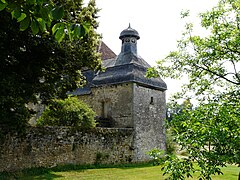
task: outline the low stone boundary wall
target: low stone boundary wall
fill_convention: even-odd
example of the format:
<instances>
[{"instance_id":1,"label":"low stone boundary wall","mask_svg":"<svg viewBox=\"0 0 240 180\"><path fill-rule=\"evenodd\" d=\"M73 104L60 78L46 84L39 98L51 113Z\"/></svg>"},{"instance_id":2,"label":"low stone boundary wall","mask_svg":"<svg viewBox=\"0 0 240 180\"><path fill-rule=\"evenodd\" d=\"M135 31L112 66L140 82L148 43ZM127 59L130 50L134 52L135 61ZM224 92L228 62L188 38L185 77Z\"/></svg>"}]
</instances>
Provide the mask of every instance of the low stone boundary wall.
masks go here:
<instances>
[{"instance_id":1,"label":"low stone boundary wall","mask_svg":"<svg viewBox=\"0 0 240 180\"><path fill-rule=\"evenodd\" d=\"M73 132L70 128L62 127L32 127L27 129L26 134L21 138L14 135L7 134L5 141L0 144L0 172L5 171L15 171L27 168L38 167L52 167L57 165L70 164L88 164L101 163L105 164L112 163L130 163L134 158L134 150L133 145L134 131L130 128L119 129L111 128L97 128L84 132Z\"/></svg>"}]
</instances>

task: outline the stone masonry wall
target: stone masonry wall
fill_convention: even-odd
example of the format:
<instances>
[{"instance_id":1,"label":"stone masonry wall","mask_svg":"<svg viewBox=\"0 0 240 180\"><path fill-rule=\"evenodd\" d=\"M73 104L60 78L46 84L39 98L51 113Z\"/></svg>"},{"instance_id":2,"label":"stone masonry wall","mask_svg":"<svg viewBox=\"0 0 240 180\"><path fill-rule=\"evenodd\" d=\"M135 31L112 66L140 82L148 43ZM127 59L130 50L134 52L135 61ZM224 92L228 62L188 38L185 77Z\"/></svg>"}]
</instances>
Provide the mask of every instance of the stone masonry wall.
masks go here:
<instances>
[{"instance_id":1,"label":"stone masonry wall","mask_svg":"<svg viewBox=\"0 0 240 180\"><path fill-rule=\"evenodd\" d=\"M99 116L101 116L101 112L104 112L101 102L105 101L110 102L109 106L108 106L111 116L115 122L114 127L133 127L134 131L134 162L149 160L149 156L146 155L147 152L155 148L165 150L166 148L166 141L164 125L164 121L166 113L166 106L165 91L158 90L143 86L136 83L124 83L126 84L121 84L109 86L105 86L92 89L92 94L89 96L80 96L79 98L83 100L87 103L96 111Z\"/></svg>"},{"instance_id":2,"label":"stone masonry wall","mask_svg":"<svg viewBox=\"0 0 240 180\"><path fill-rule=\"evenodd\" d=\"M133 127L133 104L132 106L133 99L133 95L132 91L133 87L133 83L126 83L124 84L120 84L116 85L106 86L96 88L92 88L92 94L89 95L79 96L79 99L82 100L88 104L96 113L98 117L108 118L112 120L113 122L113 126L117 128Z\"/></svg>"},{"instance_id":3,"label":"stone masonry wall","mask_svg":"<svg viewBox=\"0 0 240 180\"><path fill-rule=\"evenodd\" d=\"M135 138L134 136L135 157L135 161L141 161L149 158L145 153L155 148L165 150L166 148L165 142L166 142L165 132L164 125L164 121L166 113L166 107L165 92L163 91L152 89L138 85L139 84L134 84L134 122Z\"/></svg>"},{"instance_id":4,"label":"stone masonry wall","mask_svg":"<svg viewBox=\"0 0 240 180\"><path fill-rule=\"evenodd\" d=\"M50 167L63 164L75 164L114 163L127 163L133 161L133 129L129 128L122 129L100 128L96 128L87 132L75 132L68 128L62 127L46 127L42 128L32 127L27 130L26 134L21 138L14 135L7 135L5 141L0 144L0 172L5 171L14 171L26 168L39 167Z\"/></svg>"}]
</instances>

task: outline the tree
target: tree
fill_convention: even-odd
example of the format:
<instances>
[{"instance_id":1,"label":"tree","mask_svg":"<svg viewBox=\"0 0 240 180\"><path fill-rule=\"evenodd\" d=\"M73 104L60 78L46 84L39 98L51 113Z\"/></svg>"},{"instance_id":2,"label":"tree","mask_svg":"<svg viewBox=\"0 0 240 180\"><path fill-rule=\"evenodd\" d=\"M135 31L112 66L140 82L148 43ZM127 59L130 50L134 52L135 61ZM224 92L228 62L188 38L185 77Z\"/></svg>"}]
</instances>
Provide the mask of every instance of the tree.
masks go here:
<instances>
[{"instance_id":1,"label":"tree","mask_svg":"<svg viewBox=\"0 0 240 180\"><path fill-rule=\"evenodd\" d=\"M91 21L79 21L79 16L81 16L81 12L83 8L83 0L76 1L64 0L57 1L53 0L30 0L20 1L0 0L0 11L5 11L11 14L12 18L17 20L20 26L19 27L20 31L24 31L31 27L32 34L36 35L40 32L47 34L52 33L59 42L62 41L66 34L68 35L70 40L75 39L81 38L85 34L87 33L91 25Z\"/></svg>"},{"instance_id":2,"label":"tree","mask_svg":"<svg viewBox=\"0 0 240 180\"><path fill-rule=\"evenodd\" d=\"M167 107L166 118L168 121L171 121L174 115L180 114L181 113L185 110L192 110L193 108L193 103L192 105L191 101L189 97L188 99L184 100L182 104L178 104L174 99L172 102L167 103Z\"/></svg>"},{"instance_id":3,"label":"tree","mask_svg":"<svg viewBox=\"0 0 240 180\"><path fill-rule=\"evenodd\" d=\"M208 103L201 104L196 108L192 110L188 109L184 109L181 113L174 115L172 120L168 124L172 131L172 135L176 143L180 146L182 150L186 150L188 154L188 158L184 159L168 157L166 162L167 166L163 166L166 173L170 169L176 169L180 164L184 164L179 172L175 171L171 171L173 177L177 176L176 174L180 173L183 180L185 174L186 176L188 171L193 172L197 171L193 165L194 161L200 168L200 178L207 179L211 179L211 174L221 174L221 169L219 168L227 165L228 164L240 164L240 128L239 130L240 124L239 117L240 101L235 97L240 95L238 91L229 93L225 93L218 95L213 98L209 99Z\"/></svg>"},{"instance_id":4,"label":"tree","mask_svg":"<svg viewBox=\"0 0 240 180\"><path fill-rule=\"evenodd\" d=\"M169 157L164 167L165 173L170 173L170 178L184 179L185 176L189 176L196 170L192 163L196 162L200 169L200 179L211 179L211 175L216 173L221 174L220 166L224 166L228 163L233 164L240 164L239 150L240 144L240 122L239 109L240 100L239 96L240 84L240 73L239 69L240 53L240 2L237 0L219 0L218 4L209 11L200 14L201 24L202 28L205 29L205 35L195 35L193 23L186 24L186 30L183 34L182 38L178 43L178 50L170 53L166 58L158 62L157 68L148 69L148 76L155 76L159 74L164 77L179 78L187 74L189 81L183 87L183 91L176 97L181 98L186 94L190 94L196 98L199 102L198 107L193 110L184 110L182 114L175 115L170 123L170 127L172 127L175 140L182 148L187 150L189 154L188 159L182 159ZM181 13L183 18L187 18L189 11Z\"/></svg>"},{"instance_id":5,"label":"tree","mask_svg":"<svg viewBox=\"0 0 240 180\"><path fill-rule=\"evenodd\" d=\"M0 12L0 58L1 62L0 71L0 126L10 127L18 131L24 129L32 112L26 105L30 102L36 103L39 101L46 104L52 99L57 98L65 98L68 91L72 91L84 84L84 78L81 73L81 68L89 68L93 70L97 70L101 69L101 65L100 56L97 52L97 48L100 37L95 30L98 25L96 18L97 9L94 1L90 1L88 5L84 7L76 2L80 6L67 6L69 11L73 9L77 12L75 22L89 22L88 33L84 34L81 38L75 40L63 39L60 45L53 36L54 35L38 32L37 35L29 28L24 31L19 30L19 25L21 28L21 23L17 22L16 18L12 19L12 15L5 9ZM69 22L74 21L72 18ZM65 18L66 22L69 19Z\"/></svg>"},{"instance_id":6,"label":"tree","mask_svg":"<svg viewBox=\"0 0 240 180\"><path fill-rule=\"evenodd\" d=\"M238 88L240 84L239 65L239 45L240 39L239 35L240 31L240 17L239 13L240 9L239 1L235 0L220 0L217 6L210 11L200 14L201 22L202 27L210 34L206 37L202 36L194 35L193 24L191 23L186 24L186 30L183 34L182 39L178 41L178 50L171 52L165 59L158 61L158 71L155 69L149 69L148 74L150 76L158 75L159 74L164 77L180 78L184 75L188 75L189 81L186 88L194 91L196 95L204 93L208 90L213 89L217 86L223 87L227 85L232 85ZM189 15L187 11L181 15L184 18Z\"/></svg>"}]
</instances>

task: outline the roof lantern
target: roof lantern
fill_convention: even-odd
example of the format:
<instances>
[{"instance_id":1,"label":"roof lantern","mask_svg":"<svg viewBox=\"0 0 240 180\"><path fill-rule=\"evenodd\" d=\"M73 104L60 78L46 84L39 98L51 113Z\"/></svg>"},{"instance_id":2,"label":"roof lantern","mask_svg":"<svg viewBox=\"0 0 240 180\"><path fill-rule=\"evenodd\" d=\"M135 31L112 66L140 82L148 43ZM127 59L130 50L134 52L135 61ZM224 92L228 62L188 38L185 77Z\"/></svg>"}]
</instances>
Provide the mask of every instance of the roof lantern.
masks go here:
<instances>
[{"instance_id":1,"label":"roof lantern","mask_svg":"<svg viewBox=\"0 0 240 180\"><path fill-rule=\"evenodd\" d=\"M119 39L121 39L121 40L126 37L135 37L137 40L140 39L139 33L134 29L132 29L130 24L129 22L129 27L128 28L123 30L120 34Z\"/></svg>"}]
</instances>

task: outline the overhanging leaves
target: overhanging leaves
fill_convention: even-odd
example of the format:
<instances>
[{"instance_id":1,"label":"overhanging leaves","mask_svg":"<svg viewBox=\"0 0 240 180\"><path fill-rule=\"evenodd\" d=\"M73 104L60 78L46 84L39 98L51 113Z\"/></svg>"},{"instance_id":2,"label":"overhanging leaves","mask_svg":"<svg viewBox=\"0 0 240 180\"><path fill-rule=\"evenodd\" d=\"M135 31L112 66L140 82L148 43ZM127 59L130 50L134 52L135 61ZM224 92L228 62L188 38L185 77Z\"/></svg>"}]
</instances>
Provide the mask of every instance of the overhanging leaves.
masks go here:
<instances>
[{"instance_id":1,"label":"overhanging leaves","mask_svg":"<svg viewBox=\"0 0 240 180\"><path fill-rule=\"evenodd\" d=\"M4 10L7 6L9 4L5 3L7 2L3 0L1 1L0 2L0 11Z\"/></svg>"},{"instance_id":2,"label":"overhanging leaves","mask_svg":"<svg viewBox=\"0 0 240 180\"><path fill-rule=\"evenodd\" d=\"M29 27L30 23L30 18L28 17L24 18L20 23L20 31L24 31Z\"/></svg>"},{"instance_id":3,"label":"overhanging leaves","mask_svg":"<svg viewBox=\"0 0 240 180\"><path fill-rule=\"evenodd\" d=\"M83 21L77 16L81 16L81 11L85 8L79 9L82 5L82 1L74 2L68 1L57 3L51 0L38 0L40 1L33 0L29 0L20 2L1 0L0 3L0 11L6 10L6 12L10 12L13 18L18 20L16 21L20 23L20 30L23 31L27 30L29 25L34 35L41 33L48 34L54 32L56 38L58 42L61 42L64 38L67 33L69 38L71 40L78 39L89 33L91 26L90 19ZM68 29L63 32L62 27L55 30L60 32L52 31L53 26L59 23L65 23L65 29ZM72 25L80 26L80 32L78 28L73 32L67 28ZM90 5L93 2L89 2ZM71 7L71 9L67 8Z\"/></svg>"},{"instance_id":4,"label":"overhanging leaves","mask_svg":"<svg viewBox=\"0 0 240 180\"><path fill-rule=\"evenodd\" d=\"M34 18L31 22L31 29L34 35L36 35L39 31L39 27L37 22Z\"/></svg>"},{"instance_id":5,"label":"overhanging leaves","mask_svg":"<svg viewBox=\"0 0 240 180\"><path fill-rule=\"evenodd\" d=\"M59 7L58 5L57 7L53 8L51 12L53 19L58 20L62 18L63 18L64 14L64 10L62 6Z\"/></svg>"}]
</instances>

